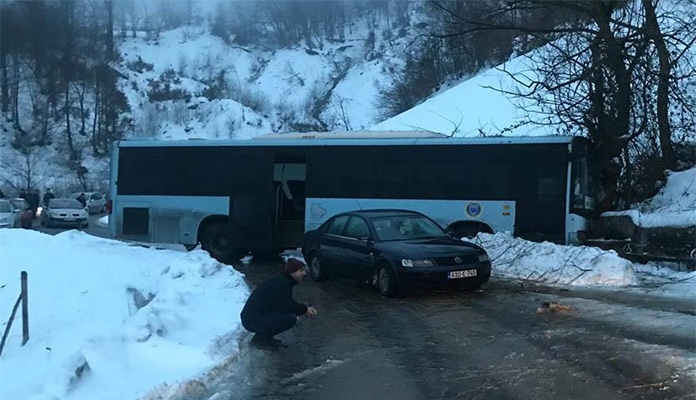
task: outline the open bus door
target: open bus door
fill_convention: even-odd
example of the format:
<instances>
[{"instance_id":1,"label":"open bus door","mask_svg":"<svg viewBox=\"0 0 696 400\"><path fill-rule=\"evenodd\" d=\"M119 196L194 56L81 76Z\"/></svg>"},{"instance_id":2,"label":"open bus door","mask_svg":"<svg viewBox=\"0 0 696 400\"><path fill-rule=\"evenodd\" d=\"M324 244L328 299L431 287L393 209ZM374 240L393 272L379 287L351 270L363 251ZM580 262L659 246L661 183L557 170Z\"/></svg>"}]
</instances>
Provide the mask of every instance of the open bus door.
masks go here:
<instances>
[{"instance_id":1,"label":"open bus door","mask_svg":"<svg viewBox=\"0 0 696 400\"><path fill-rule=\"evenodd\" d=\"M305 155L277 154L275 159L273 176L274 190L273 202L274 206L273 237L273 247L280 248L293 248L301 245L304 235L304 227L306 196L305 190L306 176L306 159Z\"/></svg>"}]
</instances>

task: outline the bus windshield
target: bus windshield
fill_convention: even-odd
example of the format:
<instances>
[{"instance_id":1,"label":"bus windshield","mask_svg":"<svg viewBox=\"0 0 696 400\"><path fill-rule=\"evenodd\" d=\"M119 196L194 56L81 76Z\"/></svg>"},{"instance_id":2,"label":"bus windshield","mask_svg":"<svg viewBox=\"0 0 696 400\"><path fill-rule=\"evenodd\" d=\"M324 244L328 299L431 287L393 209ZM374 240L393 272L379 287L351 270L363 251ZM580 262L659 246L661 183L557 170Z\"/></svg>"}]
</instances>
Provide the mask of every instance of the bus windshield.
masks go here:
<instances>
[{"instance_id":1,"label":"bus windshield","mask_svg":"<svg viewBox=\"0 0 696 400\"><path fill-rule=\"evenodd\" d=\"M573 161L572 166L572 202L571 207L573 211L582 214L591 213L595 211L598 203L602 199L598 197L601 192L599 187L598 172L595 165L587 158L583 157Z\"/></svg>"}]
</instances>

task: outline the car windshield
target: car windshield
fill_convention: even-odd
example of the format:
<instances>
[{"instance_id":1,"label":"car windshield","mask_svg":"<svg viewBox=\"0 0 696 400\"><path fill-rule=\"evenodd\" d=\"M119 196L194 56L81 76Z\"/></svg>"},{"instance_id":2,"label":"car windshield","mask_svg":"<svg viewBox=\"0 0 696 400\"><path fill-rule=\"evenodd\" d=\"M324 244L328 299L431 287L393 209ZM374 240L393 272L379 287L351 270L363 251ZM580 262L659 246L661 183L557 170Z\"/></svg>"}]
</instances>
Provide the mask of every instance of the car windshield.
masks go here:
<instances>
[{"instance_id":1,"label":"car windshield","mask_svg":"<svg viewBox=\"0 0 696 400\"><path fill-rule=\"evenodd\" d=\"M82 204L78 201L73 199L52 199L49 204L50 208L65 209L81 209L83 208Z\"/></svg>"},{"instance_id":2,"label":"car windshield","mask_svg":"<svg viewBox=\"0 0 696 400\"><path fill-rule=\"evenodd\" d=\"M406 240L447 237L446 232L436 224L427 218L422 216L402 215L397 216L383 217L371 219L379 241L385 241Z\"/></svg>"},{"instance_id":3,"label":"car windshield","mask_svg":"<svg viewBox=\"0 0 696 400\"><path fill-rule=\"evenodd\" d=\"M8 201L0 201L0 213L8 213L13 211L12 208L12 207Z\"/></svg>"}]
</instances>

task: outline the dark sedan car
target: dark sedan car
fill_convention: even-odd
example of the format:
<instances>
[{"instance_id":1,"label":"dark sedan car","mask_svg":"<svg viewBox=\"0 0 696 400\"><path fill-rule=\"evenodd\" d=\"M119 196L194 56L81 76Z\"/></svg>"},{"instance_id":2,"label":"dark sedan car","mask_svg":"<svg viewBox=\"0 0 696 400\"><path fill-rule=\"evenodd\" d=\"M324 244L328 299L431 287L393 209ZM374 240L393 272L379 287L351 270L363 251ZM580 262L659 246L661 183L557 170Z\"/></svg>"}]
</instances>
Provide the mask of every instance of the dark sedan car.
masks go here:
<instances>
[{"instance_id":1,"label":"dark sedan car","mask_svg":"<svg viewBox=\"0 0 696 400\"><path fill-rule=\"evenodd\" d=\"M306 233L303 248L303 254L308 264L312 278L321 282L331 275L339 275L362 279L370 279L384 296L394 296L399 290L414 284L427 283L464 283L476 288L490 279L491 263L484 249L474 244L450 237L439 225L423 214L405 210L362 210L339 214L329 219L316 230Z\"/></svg>"}]
</instances>

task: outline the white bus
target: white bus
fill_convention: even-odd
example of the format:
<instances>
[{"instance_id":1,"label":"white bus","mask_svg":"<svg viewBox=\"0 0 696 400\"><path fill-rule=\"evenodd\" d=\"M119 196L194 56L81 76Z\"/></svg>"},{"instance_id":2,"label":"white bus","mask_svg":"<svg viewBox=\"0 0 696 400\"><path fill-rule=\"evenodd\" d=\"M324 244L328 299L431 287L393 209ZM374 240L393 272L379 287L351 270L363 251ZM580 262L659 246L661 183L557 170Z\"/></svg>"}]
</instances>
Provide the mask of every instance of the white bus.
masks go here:
<instances>
[{"instance_id":1,"label":"white bus","mask_svg":"<svg viewBox=\"0 0 696 400\"><path fill-rule=\"evenodd\" d=\"M584 242L596 200L591 164L591 144L586 139L566 136L524 137L449 138L434 134L415 132L357 132L345 134L309 133L267 135L253 140L123 141L115 143L112 156L110 230L112 237L156 243L179 243L191 248L200 244L216 258L226 260L254 251L300 247L305 232L314 229L331 216L349 210L382 208L415 210L428 215L456 236L462 237L484 232L506 231L523 238L574 244Z\"/></svg>"}]
</instances>

